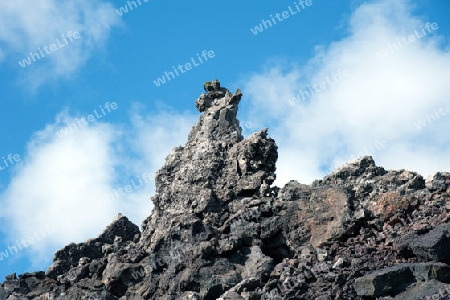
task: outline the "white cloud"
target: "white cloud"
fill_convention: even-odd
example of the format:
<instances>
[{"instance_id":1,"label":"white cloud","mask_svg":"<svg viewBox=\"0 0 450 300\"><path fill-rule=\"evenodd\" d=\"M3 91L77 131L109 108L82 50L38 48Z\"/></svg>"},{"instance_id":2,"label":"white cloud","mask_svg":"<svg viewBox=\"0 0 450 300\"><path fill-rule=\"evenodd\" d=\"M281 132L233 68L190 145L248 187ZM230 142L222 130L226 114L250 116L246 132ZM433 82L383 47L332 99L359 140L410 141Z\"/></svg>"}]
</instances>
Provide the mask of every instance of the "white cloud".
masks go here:
<instances>
[{"instance_id":1,"label":"white cloud","mask_svg":"<svg viewBox=\"0 0 450 300\"><path fill-rule=\"evenodd\" d=\"M9 229L6 234L13 240L32 237L37 229L52 226L57 227L57 232L30 247L31 252L37 253L35 262L39 262L45 257L47 261L52 258L47 255L52 248L66 244L71 241L80 241L94 231L99 231L111 221L112 216L116 213L115 205L103 206L97 199L108 193L110 184L114 179L114 165L110 158L112 154L110 146L113 130L108 126L104 124L87 129L83 129L63 139L56 138L53 130L54 126L48 126L45 131L39 132L28 148L28 154L22 161L23 163L2 197L2 202L5 206L3 217L8 219Z\"/></svg>"},{"instance_id":2,"label":"white cloud","mask_svg":"<svg viewBox=\"0 0 450 300\"><path fill-rule=\"evenodd\" d=\"M121 21L111 4L100 0L78 0L70 1L48 0L41 0L31 1L19 0L14 2L8 1L0 1L0 40L6 45L3 50L5 54L5 59L21 70L20 80L31 89L35 89L49 80L69 77L81 67L91 56L94 51L102 48L109 35L111 27L119 25ZM43 49L44 45L48 47L52 44L57 44L56 40L59 39L61 44L64 45L62 35L66 36L69 31L76 31L80 32L80 38L75 40L48 55ZM23 69L17 62L28 57L31 52L39 54L38 48L42 49L44 55L41 59L37 59L28 66Z\"/></svg>"},{"instance_id":3,"label":"white cloud","mask_svg":"<svg viewBox=\"0 0 450 300\"><path fill-rule=\"evenodd\" d=\"M27 153L16 167L11 181L0 198L3 229L8 238L9 245L14 245L16 240L26 239L40 233L40 227L45 231L47 225L56 227L57 231L26 249L33 264L32 268L45 268L51 261L53 252L71 242L82 242L88 238L97 237L120 211L138 225L151 213L152 206L149 196L154 194L154 174L164 163L164 158L174 147L185 143L188 132L197 117L193 115L171 113L173 112L146 113L144 106L137 104L131 115L132 125L114 125L96 121L78 129L61 138L55 133L76 120L66 110L56 117L56 121L35 134L27 148Z\"/></svg>"},{"instance_id":4,"label":"white cloud","mask_svg":"<svg viewBox=\"0 0 450 300\"><path fill-rule=\"evenodd\" d=\"M450 74L450 55L441 43L438 29L408 44L393 50L383 59L376 54L382 49L397 43L397 38L420 32L427 22L434 22L413 16L408 1L382 1L362 5L352 14L350 22L350 35L341 41L336 41L327 46L320 45L316 46L316 54L306 66L297 66L286 71L284 65L272 66L258 74L253 74L244 84L243 90L252 102L252 113L245 118L255 124L270 127L270 133L279 146L279 160L277 166L278 186L292 179L308 183L325 175L341 160L360 154L370 153L379 165L389 168L407 168L419 171L424 175L436 171L449 169L450 138L446 133L450 127L450 114L442 115L419 130L414 124L435 110L450 105L450 89L445 74ZM316 92L293 106L289 102L300 90L305 91L322 82L326 83L323 90L318 86ZM349 77L337 77L338 70L348 70ZM370 148L378 141L386 141L386 147ZM327 83L327 77L332 84Z\"/></svg>"},{"instance_id":5,"label":"white cloud","mask_svg":"<svg viewBox=\"0 0 450 300\"><path fill-rule=\"evenodd\" d=\"M178 113L171 108L160 104L159 111L157 114L141 114L145 109L141 104L137 104L132 108L131 119L131 124L134 129L135 134L129 137L129 141L137 153L143 157L145 163L152 165L160 164L175 146L184 145L187 141L188 135L193 125L198 119L198 115L189 113ZM137 163L141 165L142 161Z\"/></svg>"}]
</instances>

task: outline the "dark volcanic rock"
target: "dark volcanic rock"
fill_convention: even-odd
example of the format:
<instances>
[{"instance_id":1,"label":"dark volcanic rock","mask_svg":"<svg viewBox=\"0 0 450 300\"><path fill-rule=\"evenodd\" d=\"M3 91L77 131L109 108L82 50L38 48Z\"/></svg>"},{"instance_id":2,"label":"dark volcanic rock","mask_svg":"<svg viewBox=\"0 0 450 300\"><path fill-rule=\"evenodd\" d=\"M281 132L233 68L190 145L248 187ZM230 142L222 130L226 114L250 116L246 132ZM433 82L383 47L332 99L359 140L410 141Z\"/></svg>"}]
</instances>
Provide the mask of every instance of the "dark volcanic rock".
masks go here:
<instances>
[{"instance_id":1,"label":"dark volcanic rock","mask_svg":"<svg viewBox=\"0 0 450 300\"><path fill-rule=\"evenodd\" d=\"M448 172L438 172L431 176L427 179L426 184L427 188L431 191L446 191L450 186L450 173Z\"/></svg>"},{"instance_id":2,"label":"dark volcanic rock","mask_svg":"<svg viewBox=\"0 0 450 300\"><path fill-rule=\"evenodd\" d=\"M98 259L104 256L104 250L108 248L108 245L112 245L117 238L125 242L131 242L135 237L138 239L140 232L138 226L129 221L125 216L119 216L110 224L98 238L89 240L84 243L76 244L72 243L55 253L53 264L49 268L46 272L46 276L55 279L60 275L62 275L70 270L74 267L85 265L92 260ZM75 282L84 276L79 274L71 280ZM75 273L86 272L86 267L80 269Z\"/></svg>"},{"instance_id":3,"label":"dark volcanic rock","mask_svg":"<svg viewBox=\"0 0 450 300\"><path fill-rule=\"evenodd\" d=\"M403 264L379 270L360 278L355 281L354 287L358 295L365 296L394 296L403 292L411 285L417 282L423 282L432 280L450 284L450 266L442 263L411 263L409 264Z\"/></svg>"},{"instance_id":4,"label":"dark volcanic rock","mask_svg":"<svg viewBox=\"0 0 450 300\"><path fill-rule=\"evenodd\" d=\"M196 101L196 107L202 113L199 120L193 127L184 146L177 147L167 156L165 164L156 174L156 194L151 198L155 206L151 216L144 220L141 231L125 217L119 216L98 237L79 244L70 244L56 252L53 263L47 271L8 276L0 286L0 299L210 299L450 299L449 261L450 173L438 172L425 181L420 174L404 170L387 170L376 165L371 156L358 158L342 166L322 179L307 185L292 181L281 188L271 186L275 179L275 164L278 156L275 141L269 137L267 128L256 132L244 140L236 115L242 95L239 89L233 94L214 81Z\"/></svg>"},{"instance_id":5,"label":"dark volcanic rock","mask_svg":"<svg viewBox=\"0 0 450 300\"><path fill-rule=\"evenodd\" d=\"M450 224L443 224L424 234L411 233L399 239L398 244L398 249L406 255L410 251L415 255L427 260L442 261L448 262L450 258Z\"/></svg>"},{"instance_id":6,"label":"dark volcanic rock","mask_svg":"<svg viewBox=\"0 0 450 300\"><path fill-rule=\"evenodd\" d=\"M236 117L239 102L242 95L239 90L234 94L227 92L223 98L215 99L209 99L206 95L202 95L197 101L197 103L208 100L208 105L203 104L205 111L196 125L192 128L185 146L175 148L166 159L166 164L156 175L157 194L151 199L155 205L156 215L161 213L175 215L182 214L210 212L221 212L225 203L242 196L264 195L265 190L260 190L263 184L270 185L275 179L275 163L277 159L277 148L274 141L267 137L267 129L254 134L244 141L238 121Z\"/></svg>"}]
</instances>

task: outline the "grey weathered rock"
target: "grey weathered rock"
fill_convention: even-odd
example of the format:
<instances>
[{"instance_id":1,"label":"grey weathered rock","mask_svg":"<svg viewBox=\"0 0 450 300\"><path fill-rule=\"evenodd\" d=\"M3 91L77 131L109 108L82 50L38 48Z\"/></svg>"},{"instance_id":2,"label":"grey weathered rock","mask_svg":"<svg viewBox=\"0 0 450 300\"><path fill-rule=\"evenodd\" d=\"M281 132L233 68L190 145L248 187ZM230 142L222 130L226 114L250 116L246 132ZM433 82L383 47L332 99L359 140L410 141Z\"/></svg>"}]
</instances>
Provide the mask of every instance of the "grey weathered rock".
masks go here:
<instances>
[{"instance_id":1,"label":"grey weathered rock","mask_svg":"<svg viewBox=\"0 0 450 300\"><path fill-rule=\"evenodd\" d=\"M450 224L443 224L424 234L411 233L403 237L398 240L398 249L407 255L408 251L412 252L415 255L427 260L450 262Z\"/></svg>"},{"instance_id":2,"label":"grey weathered rock","mask_svg":"<svg viewBox=\"0 0 450 300\"><path fill-rule=\"evenodd\" d=\"M436 173L429 176L426 181L426 187L431 191L446 191L450 186L450 173L448 172L436 172Z\"/></svg>"},{"instance_id":3,"label":"grey weathered rock","mask_svg":"<svg viewBox=\"0 0 450 300\"><path fill-rule=\"evenodd\" d=\"M414 284L418 282L435 281L446 283L450 283L450 266L442 263L412 263L410 264L403 264L376 271L356 280L354 286L357 294L361 296L373 296L377 297L384 296L395 296L405 291Z\"/></svg>"},{"instance_id":4,"label":"grey weathered rock","mask_svg":"<svg viewBox=\"0 0 450 300\"><path fill-rule=\"evenodd\" d=\"M80 260L85 259L93 260L102 258L104 255L102 252L105 247L105 244L113 244L116 237L120 237L124 241L132 242L137 234L137 239L140 233L138 226L129 221L125 216L121 216L114 219L113 221L98 238L92 239L84 243L76 244L72 243L55 253L53 264L49 268L46 272L46 276L55 279L60 275L62 275L70 270L74 267L78 267ZM86 273L86 267L80 267L78 271L72 271L79 275L71 274L70 276L74 278L68 281L75 282L84 276L78 273Z\"/></svg>"},{"instance_id":5,"label":"grey weathered rock","mask_svg":"<svg viewBox=\"0 0 450 300\"><path fill-rule=\"evenodd\" d=\"M200 116L200 120L193 128L184 147L178 147L173 150L166 159L166 165L156 174L156 181L157 193L152 199L155 205L156 213L173 214L200 213L212 211L220 212L222 205L237 197L259 195L261 185L265 183L270 184L275 180L275 164L277 157L277 148L273 140L267 136L267 129L254 134L244 141L236 114L241 95L238 90L234 95L228 93L223 97L201 105L205 107L205 112ZM196 103L203 101L203 94Z\"/></svg>"},{"instance_id":6,"label":"grey weathered rock","mask_svg":"<svg viewBox=\"0 0 450 300\"><path fill-rule=\"evenodd\" d=\"M446 284L435 280L428 280L430 281L421 282L414 284L411 288L406 291L395 296L394 298L390 297L385 299L406 300L412 300L435 299L441 299L450 300L450 284Z\"/></svg>"},{"instance_id":7,"label":"grey weathered rock","mask_svg":"<svg viewBox=\"0 0 450 300\"><path fill-rule=\"evenodd\" d=\"M0 299L135 299L354 299L381 297L388 299L417 299L432 295L437 299L445 299L449 271L448 266L435 260L447 262L448 225L450 218L449 173L439 172L426 181L417 173L404 170L387 170L376 165L371 156L362 157L345 164L327 176L308 185L292 181L280 188L272 185L275 179L275 164L278 156L276 142L269 137L267 129L261 129L244 140L236 115L242 93L238 90L233 94L216 83L196 100L196 107L202 114L190 133L186 144L175 148L167 157L165 164L156 174L156 194L152 197L155 207L151 216L144 220L141 231L125 217L119 216L98 237L79 244L70 244L56 252L53 263L47 271L8 276L0 286Z\"/></svg>"}]
</instances>

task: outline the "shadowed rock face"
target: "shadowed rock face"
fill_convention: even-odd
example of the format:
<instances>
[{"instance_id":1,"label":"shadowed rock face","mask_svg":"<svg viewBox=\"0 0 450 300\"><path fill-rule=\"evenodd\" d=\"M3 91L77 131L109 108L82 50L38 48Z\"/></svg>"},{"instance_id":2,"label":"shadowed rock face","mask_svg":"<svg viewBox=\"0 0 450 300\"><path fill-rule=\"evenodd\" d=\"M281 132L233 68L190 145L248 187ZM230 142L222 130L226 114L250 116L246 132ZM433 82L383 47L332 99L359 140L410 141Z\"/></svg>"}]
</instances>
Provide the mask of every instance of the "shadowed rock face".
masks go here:
<instances>
[{"instance_id":1,"label":"shadowed rock face","mask_svg":"<svg viewBox=\"0 0 450 300\"><path fill-rule=\"evenodd\" d=\"M151 216L144 220L141 231L124 216L117 217L98 237L79 244L71 244L56 252L53 263L47 271L8 276L0 286L0 299L262 299L421 299L433 295L434 299L445 299L450 292L449 261L450 255L448 222L450 218L449 192L450 174L441 171L425 181L418 173L402 170L388 171L376 165L371 157L363 157L347 163L322 179L307 185L292 181L281 188L271 186L275 178L275 165L277 158L277 146L264 129L244 139L236 115L242 95L238 89L234 94L217 84L214 89L196 99L196 107L202 114L190 133L186 144L175 148L167 157L165 165L156 174L156 192L152 199L155 206Z\"/></svg>"}]
</instances>

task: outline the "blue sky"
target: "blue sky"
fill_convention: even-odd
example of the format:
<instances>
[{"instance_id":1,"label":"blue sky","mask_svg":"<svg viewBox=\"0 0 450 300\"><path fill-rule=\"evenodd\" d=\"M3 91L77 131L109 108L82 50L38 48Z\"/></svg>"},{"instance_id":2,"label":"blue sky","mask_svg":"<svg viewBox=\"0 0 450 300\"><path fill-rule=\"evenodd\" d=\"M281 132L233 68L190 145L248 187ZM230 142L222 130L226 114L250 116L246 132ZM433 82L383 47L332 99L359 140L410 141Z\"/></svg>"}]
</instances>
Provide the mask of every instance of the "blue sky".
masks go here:
<instances>
[{"instance_id":1,"label":"blue sky","mask_svg":"<svg viewBox=\"0 0 450 300\"><path fill-rule=\"evenodd\" d=\"M372 155L377 163L388 169L404 168L420 172L425 177L432 172L450 170L450 86L447 81L450 70L450 37L449 2L445 0L423 1L303 1L229 1L221 4L204 1L172 3L152 0L139 2L125 13L127 1L83 0L60 1L54 0L0 2L0 94L2 117L0 152L0 256L0 278L11 273L46 269L51 262L54 252L70 242L80 242L98 235L120 211L138 224L151 213L152 205L148 197L154 193L153 176L173 147L186 143L188 133L199 115L193 103L203 90L203 82L216 78L232 91L240 87L244 94L239 114L245 136L266 126L279 147L279 158L276 184L280 186L292 178L306 184L321 178L343 162L368 154ZM191 70L177 71L171 80L157 86L154 81L186 63L192 63Z\"/></svg>"}]
</instances>

